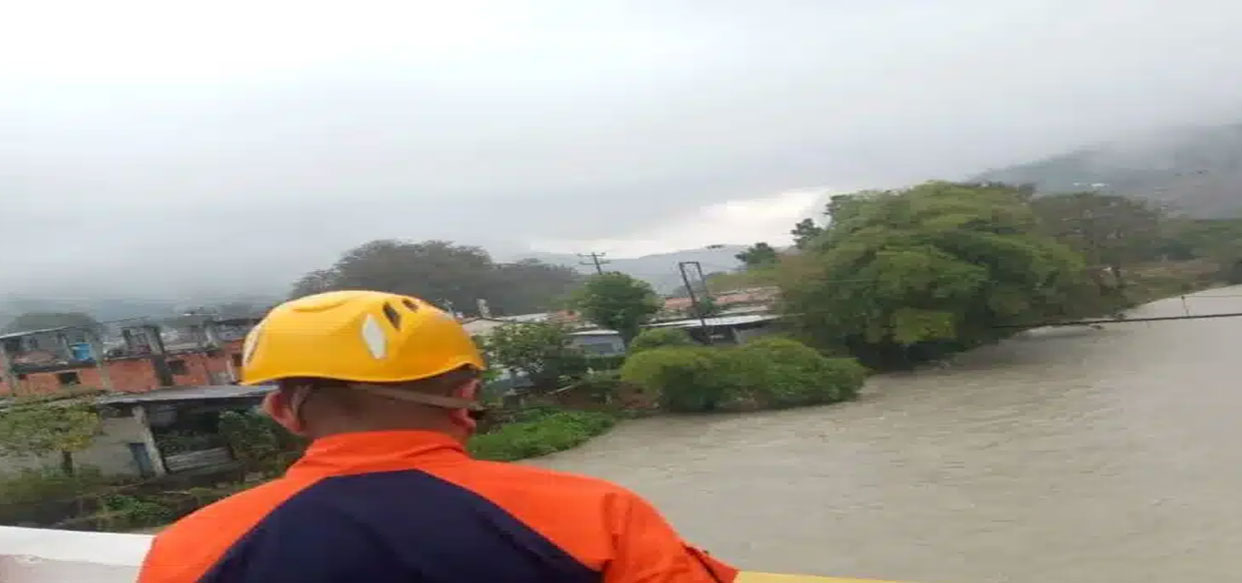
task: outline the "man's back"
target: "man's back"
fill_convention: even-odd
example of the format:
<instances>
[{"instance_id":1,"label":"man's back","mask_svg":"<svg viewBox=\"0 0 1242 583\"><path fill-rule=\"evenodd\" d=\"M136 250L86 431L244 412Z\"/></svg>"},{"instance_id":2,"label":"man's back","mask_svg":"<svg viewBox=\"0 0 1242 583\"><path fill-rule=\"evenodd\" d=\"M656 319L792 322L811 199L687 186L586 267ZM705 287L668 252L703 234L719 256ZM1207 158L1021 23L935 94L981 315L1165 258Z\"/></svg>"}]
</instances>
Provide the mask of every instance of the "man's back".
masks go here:
<instances>
[{"instance_id":1,"label":"man's back","mask_svg":"<svg viewBox=\"0 0 1242 583\"><path fill-rule=\"evenodd\" d=\"M158 536L140 577L140 583L202 583L487 582L709 582L733 580L734 572L688 548L652 507L636 496L607 482L516 465L469 460L455 440L429 432L393 431L341 435L318 440L284 478L202 509Z\"/></svg>"}]
</instances>

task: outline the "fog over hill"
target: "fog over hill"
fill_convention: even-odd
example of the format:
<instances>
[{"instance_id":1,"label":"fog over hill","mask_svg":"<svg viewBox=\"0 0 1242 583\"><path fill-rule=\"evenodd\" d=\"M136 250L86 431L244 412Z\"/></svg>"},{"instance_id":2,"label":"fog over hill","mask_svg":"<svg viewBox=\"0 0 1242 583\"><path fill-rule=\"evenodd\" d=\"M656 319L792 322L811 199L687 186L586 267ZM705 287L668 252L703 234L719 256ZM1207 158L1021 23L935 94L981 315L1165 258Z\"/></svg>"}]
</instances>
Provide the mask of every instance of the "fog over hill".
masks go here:
<instances>
[{"instance_id":1,"label":"fog over hill","mask_svg":"<svg viewBox=\"0 0 1242 583\"><path fill-rule=\"evenodd\" d=\"M1044 159L989 171L977 175L973 179L1035 184L1039 191L1045 193L1097 190L1147 198L1167 205L1171 210L1205 218L1237 216L1242 209L1242 123L1226 125L1194 127L1135 135Z\"/></svg>"}]
</instances>

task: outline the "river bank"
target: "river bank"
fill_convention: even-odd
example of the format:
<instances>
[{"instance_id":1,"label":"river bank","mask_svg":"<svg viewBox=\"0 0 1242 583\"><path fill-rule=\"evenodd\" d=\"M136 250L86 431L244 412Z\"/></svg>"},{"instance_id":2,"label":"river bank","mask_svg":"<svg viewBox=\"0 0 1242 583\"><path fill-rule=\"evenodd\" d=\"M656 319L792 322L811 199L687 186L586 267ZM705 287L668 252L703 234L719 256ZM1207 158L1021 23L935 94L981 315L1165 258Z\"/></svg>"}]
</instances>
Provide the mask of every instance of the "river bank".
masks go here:
<instances>
[{"instance_id":1,"label":"river bank","mask_svg":"<svg viewBox=\"0 0 1242 583\"><path fill-rule=\"evenodd\" d=\"M1221 319L1034 331L954 358L944 367L872 376L857 401L846 405L750 413L630 421L576 449L525 462L545 467L595 475L621 483L652 499L686 536L746 568L834 574L911 581L953 581L959 583L1233 580L1236 572L1236 549L1242 542L1242 503L1235 494L1242 485L1242 453L1233 445L1242 437L1235 419L1242 397L1232 380L1236 348L1242 341L1242 319ZM1187 296L1192 313L1242 312L1242 288L1227 288ZM1177 315L1186 311L1178 297L1132 310L1135 316Z\"/></svg>"}]
</instances>

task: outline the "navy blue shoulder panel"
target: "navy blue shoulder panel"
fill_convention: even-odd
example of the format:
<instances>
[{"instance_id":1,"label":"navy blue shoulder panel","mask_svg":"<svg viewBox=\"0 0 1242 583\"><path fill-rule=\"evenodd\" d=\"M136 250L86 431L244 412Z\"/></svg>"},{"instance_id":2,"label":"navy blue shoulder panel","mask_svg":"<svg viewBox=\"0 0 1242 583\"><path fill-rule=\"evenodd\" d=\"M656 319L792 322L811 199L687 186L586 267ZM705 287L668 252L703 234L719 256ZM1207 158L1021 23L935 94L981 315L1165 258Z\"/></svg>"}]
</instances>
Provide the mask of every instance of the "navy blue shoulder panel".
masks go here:
<instances>
[{"instance_id":1,"label":"navy blue shoulder panel","mask_svg":"<svg viewBox=\"0 0 1242 583\"><path fill-rule=\"evenodd\" d=\"M323 481L290 498L241 538L199 583L598 583L602 577L498 506L475 493L425 473L413 470L334 477Z\"/></svg>"}]
</instances>

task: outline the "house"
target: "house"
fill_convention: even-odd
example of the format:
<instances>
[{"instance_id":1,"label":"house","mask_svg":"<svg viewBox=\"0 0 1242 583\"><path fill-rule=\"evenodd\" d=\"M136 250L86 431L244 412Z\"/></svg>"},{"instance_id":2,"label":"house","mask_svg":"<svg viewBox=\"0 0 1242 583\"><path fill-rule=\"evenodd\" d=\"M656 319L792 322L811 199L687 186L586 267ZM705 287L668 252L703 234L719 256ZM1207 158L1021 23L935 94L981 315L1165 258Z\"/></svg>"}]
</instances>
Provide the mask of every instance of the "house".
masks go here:
<instances>
[{"instance_id":1,"label":"house","mask_svg":"<svg viewBox=\"0 0 1242 583\"><path fill-rule=\"evenodd\" d=\"M235 384L239 378L243 340L249 329L259 321L258 317L221 318L203 315L188 315L164 320L137 320L95 327L71 326L13 333L0 336L0 394L46 394L85 387L132 392L150 391L161 387Z\"/></svg>"},{"instance_id":2,"label":"house","mask_svg":"<svg viewBox=\"0 0 1242 583\"><path fill-rule=\"evenodd\" d=\"M74 453L75 465L96 467L106 475L150 477L231 463L233 457L217 431L219 415L225 411L245 411L255 408L272 388L229 385L171 388L133 394L121 393L65 399L65 403L89 400L101 417L100 431L87 449ZM0 475L57 464L57 456L39 457L0 457ZM51 401L40 406L55 406L63 401ZM0 403L0 409L10 406L11 402Z\"/></svg>"}]
</instances>

